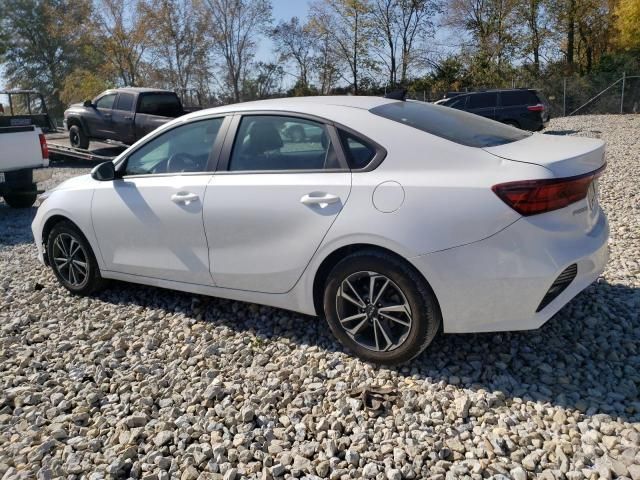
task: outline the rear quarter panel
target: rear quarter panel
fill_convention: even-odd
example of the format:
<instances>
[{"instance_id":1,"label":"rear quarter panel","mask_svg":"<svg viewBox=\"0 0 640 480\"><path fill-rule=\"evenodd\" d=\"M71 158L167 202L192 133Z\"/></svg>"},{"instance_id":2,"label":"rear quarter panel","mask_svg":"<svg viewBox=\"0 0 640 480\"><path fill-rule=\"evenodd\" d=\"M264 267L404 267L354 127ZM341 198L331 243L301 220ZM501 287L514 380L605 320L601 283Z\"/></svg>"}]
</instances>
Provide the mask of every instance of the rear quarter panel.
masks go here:
<instances>
[{"instance_id":1,"label":"rear quarter panel","mask_svg":"<svg viewBox=\"0 0 640 480\"><path fill-rule=\"evenodd\" d=\"M43 167L43 162L39 139L40 130L29 127L11 127L7 129L0 129L0 172L7 172L21 169Z\"/></svg>"}]
</instances>

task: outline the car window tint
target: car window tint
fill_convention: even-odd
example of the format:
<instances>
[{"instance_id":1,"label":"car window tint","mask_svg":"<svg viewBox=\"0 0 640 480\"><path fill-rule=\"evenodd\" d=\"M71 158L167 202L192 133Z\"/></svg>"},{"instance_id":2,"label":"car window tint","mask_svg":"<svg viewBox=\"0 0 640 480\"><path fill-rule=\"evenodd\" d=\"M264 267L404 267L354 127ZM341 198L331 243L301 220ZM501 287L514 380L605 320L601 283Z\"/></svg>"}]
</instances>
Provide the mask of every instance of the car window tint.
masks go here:
<instances>
[{"instance_id":1,"label":"car window tint","mask_svg":"<svg viewBox=\"0 0 640 480\"><path fill-rule=\"evenodd\" d=\"M96 105L97 108L106 109L112 109L116 96L116 94L107 94L109 95L104 95L104 96L97 100Z\"/></svg>"},{"instance_id":2,"label":"car window tint","mask_svg":"<svg viewBox=\"0 0 640 480\"><path fill-rule=\"evenodd\" d=\"M506 91L501 93L501 102L502 106L511 106L534 105L539 103L539 100L534 92L528 91Z\"/></svg>"},{"instance_id":3,"label":"car window tint","mask_svg":"<svg viewBox=\"0 0 640 480\"><path fill-rule=\"evenodd\" d=\"M355 169L361 169L367 166L375 156L376 152L375 148L365 141L358 137L345 131L341 130L339 132L343 148L350 168Z\"/></svg>"},{"instance_id":4,"label":"car window tint","mask_svg":"<svg viewBox=\"0 0 640 480\"><path fill-rule=\"evenodd\" d=\"M141 95L140 105L137 112L142 113L160 116L175 117L180 116L183 112L180 102L176 95L171 93L145 93Z\"/></svg>"},{"instance_id":5,"label":"car window tint","mask_svg":"<svg viewBox=\"0 0 640 480\"><path fill-rule=\"evenodd\" d=\"M497 93L483 93L479 94L469 95L469 100L467 104L467 108L472 109L478 108L482 108L495 107L497 104Z\"/></svg>"},{"instance_id":6,"label":"car window tint","mask_svg":"<svg viewBox=\"0 0 640 480\"><path fill-rule=\"evenodd\" d=\"M490 147L510 143L528 137L531 133L516 129L471 113L436 105L413 101L400 101L383 104L370 110L370 112L380 116L460 144L473 147Z\"/></svg>"},{"instance_id":7,"label":"car window tint","mask_svg":"<svg viewBox=\"0 0 640 480\"><path fill-rule=\"evenodd\" d=\"M196 172L206 171L209 157L224 118L215 118L190 123L172 129L151 140L128 157L124 175Z\"/></svg>"},{"instance_id":8,"label":"car window tint","mask_svg":"<svg viewBox=\"0 0 640 480\"><path fill-rule=\"evenodd\" d=\"M445 103L445 105L451 108L464 109L467 97L468 96L464 95L466 96L456 97L450 100L449 102Z\"/></svg>"},{"instance_id":9,"label":"car window tint","mask_svg":"<svg viewBox=\"0 0 640 480\"><path fill-rule=\"evenodd\" d=\"M120 93L118 97L116 109L123 111L131 111L133 106L134 98L135 98L133 94L125 93Z\"/></svg>"},{"instance_id":10,"label":"car window tint","mask_svg":"<svg viewBox=\"0 0 640 480\"><path fill-rule=\"evenodd\" d=\"M229 171L314 170L341 168L325 125L312 121L293 117L261 115L255 116L243 116L235 140L229 166Z\"/></svg>"}]
</instances>

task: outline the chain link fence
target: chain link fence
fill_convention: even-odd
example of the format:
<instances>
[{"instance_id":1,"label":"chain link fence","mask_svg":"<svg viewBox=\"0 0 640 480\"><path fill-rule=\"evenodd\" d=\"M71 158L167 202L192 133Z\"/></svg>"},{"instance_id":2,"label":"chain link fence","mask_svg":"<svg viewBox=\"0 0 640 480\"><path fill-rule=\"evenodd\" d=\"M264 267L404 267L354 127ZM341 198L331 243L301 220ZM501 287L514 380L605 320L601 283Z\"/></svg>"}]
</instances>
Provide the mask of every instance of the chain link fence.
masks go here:
<instances>
[{"instance_id":1,"label":"chain link fence","mask_svg":"<svg viewBox=\"0 0 640 480\"><path fill-rule=\"evenodd\" d=\"M631 74L624 73L618 76L607 74L552 78L527 82L516 78L505 81L503 85L492 87L467 88L463 91L485 90L491 88L534 88L542 92L549 102L552 117L559 117L571 115L635 113L640 113L640 72ZM431 102L444 98L448 92L441 90L408 91L408 98L416 100Z\"/></svg>"}]
</instances>

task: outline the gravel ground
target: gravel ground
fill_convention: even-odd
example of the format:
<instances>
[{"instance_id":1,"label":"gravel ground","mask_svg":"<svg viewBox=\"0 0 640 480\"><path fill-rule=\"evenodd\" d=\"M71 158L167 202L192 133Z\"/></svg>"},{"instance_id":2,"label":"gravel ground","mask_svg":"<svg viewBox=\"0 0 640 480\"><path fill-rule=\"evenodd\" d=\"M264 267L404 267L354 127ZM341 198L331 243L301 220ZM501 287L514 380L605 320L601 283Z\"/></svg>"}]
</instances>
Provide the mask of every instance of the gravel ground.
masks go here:
<instances>
[{"instance_id":1,"label":"gravel ground","mask_svg":"<svg viewBox=\"0 0 640 480\"><path fill-rule=\"evenodd\" d=\"M94 298L73 298L57 284L50 272L38 264L29 226L33 211L13 211L0 204L0 478L183 478L314 478L439 479L468 478L523 479L640 478L640 152L640 116L586 116L552 121L549 131L600 137L608 142L608 169L601 181L600 199L611 221L611 260L602 278L575 299L537 332L439 336L424 355L399 369L378 368L343 353L320 320L272 308L119 283ZM88 170L58 165L52 183Z\"/></svg>"}]
</instances>

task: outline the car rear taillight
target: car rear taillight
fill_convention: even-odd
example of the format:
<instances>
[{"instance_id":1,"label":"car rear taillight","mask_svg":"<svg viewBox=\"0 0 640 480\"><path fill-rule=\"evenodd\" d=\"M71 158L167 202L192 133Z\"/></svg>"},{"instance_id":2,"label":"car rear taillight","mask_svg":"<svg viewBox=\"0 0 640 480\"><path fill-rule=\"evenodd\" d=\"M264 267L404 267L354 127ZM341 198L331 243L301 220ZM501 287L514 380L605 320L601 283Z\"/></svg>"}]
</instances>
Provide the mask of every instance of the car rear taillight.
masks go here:
<instances>
[{"instance_id":1,"label":"car rear taillight","mask_svg":"<svg viewBox=\"0 0 640 480\"><path fill-rule=\"evenodd\" d=\"M42 159L47 159L49 158L49 154L48 147L44 134L39 134L40 146L41 147Z\"/></svg>"},{"instance_id":2,"label":"car rear taillight","mask_svg":"<svg viewBox=\"0 0 640 480\"><path fill-rule=\"evenodd\" d=\"M493 186L492 189L497 196L517 212L524 216L528 216L551 211L563 208L586 197L591 183L602 174L607 164L596 170L579 176L556 179L529 180L504 183Z\"/></svg>"},{"instance_id":3,"label":"car rear taillight","mask_svg":"<svg viewBox=\"0 0 640 480\"><path fill-rule=\"evenodd\" d=\"M542 104L538 104L536 105L532 105L527 107L527 108L529 111L540 112L545 110L545 106Z\"/></svg>"}]
</instances>

